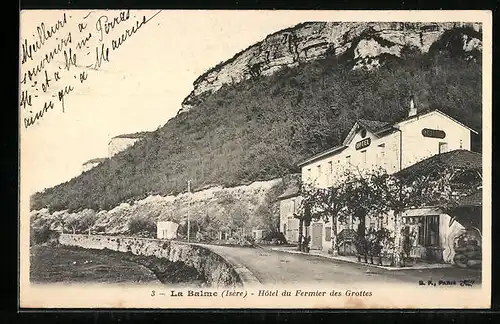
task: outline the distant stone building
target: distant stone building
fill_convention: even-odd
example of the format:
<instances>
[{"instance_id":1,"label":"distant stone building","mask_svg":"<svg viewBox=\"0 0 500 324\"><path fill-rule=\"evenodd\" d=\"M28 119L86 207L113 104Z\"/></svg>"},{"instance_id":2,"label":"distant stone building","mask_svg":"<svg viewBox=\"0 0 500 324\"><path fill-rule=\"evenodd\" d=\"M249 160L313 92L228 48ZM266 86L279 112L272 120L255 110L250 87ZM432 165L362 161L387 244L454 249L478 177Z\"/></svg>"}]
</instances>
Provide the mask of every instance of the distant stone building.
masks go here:
<instances>
[{"instance_id":1,"label":"distant stone building","mask_svg":"<svg viewBox=\"0 0 500 324\"><path fill-rule=\"evenodd\" d=\"M82 168L82 172L85 172L95 167L107 159L105 158L94 158L83 163Z\"/></svg>"},{"instance_id":2,"label":"distant stone building","mask_svg":"<svg viewBox=\"0 0 500 324\"><path fill-rule=\"evenodd\" d=\"M130 147L138 141L146 137L146 136L152 132L137 132L139 133L128 134L124 134L113 137L108 144L108 156L109 158L126 149ZM85 172L95 167L107 159L105 158L94 158L87 161L82 164L82 172Z\"/></svg>"},{"instance_id":3,"label":"distant stone building","mask_svg":"<svg viewBox=\"0 0 500 324\"><path fill-rule=\"evenodd\" d=\"M113 137L110 141L108 145L108 156L111 157L135 144L138 141L146 137L151 132L137 132L139 133L124 134Z\"/></svg>"},{"instance_id":4,"label":"distant stone building","mask_svg":"<svg viewBox=\"0 0 500 324\"><path fill-rule=\"evenodd\" d=\"M258 241L263 239L263 238L266 233L266 231L261 229L253 229L252 232L252 236L255 241Z\"/></svg>"},{"instance_id":5,"label":"distant stone building","mask_svg":"<svg viewBox=\"0 0 500 324\"><path fill-rule=\"evenodd\" d=\"M295 181L289 181L284 192L284 193L277 198L279 202L280 206L280 232L282 232L288 242L293 243L297 243L299 236L299 220L294 217L294 213L296 213L302 197L299 196L299 185L300 175L297 175Z\"/></svg>"}]
</instances>

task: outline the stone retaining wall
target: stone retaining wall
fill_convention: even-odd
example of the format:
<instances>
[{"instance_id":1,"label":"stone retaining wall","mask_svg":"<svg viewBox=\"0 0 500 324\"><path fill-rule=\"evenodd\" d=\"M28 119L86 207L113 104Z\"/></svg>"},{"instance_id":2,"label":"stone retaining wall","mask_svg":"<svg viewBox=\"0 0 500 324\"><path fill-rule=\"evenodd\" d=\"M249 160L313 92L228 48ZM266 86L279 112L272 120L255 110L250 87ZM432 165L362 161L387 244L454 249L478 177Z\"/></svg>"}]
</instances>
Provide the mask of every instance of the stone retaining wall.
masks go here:
<instances>
[{"instance_id":1,"label":"stone retaining wall","mask_svg":"<svg viewBox=\"0 0 500 324\"><path fill-rule=\"evenodd\" d=\"M182 262L194 268L205 277L209 286L214 287L242 287L242 280L231 264L222 257L206 248L198 245L193 245L185 243L154 239L137 238L133 237L114 236L75 234L60 234L59 241L61 245L76 246L89 249L106 249L122 252L130 252L135 255L152 256L160 258L164 258L172 262Z\"/></svg>"}]
</instances>

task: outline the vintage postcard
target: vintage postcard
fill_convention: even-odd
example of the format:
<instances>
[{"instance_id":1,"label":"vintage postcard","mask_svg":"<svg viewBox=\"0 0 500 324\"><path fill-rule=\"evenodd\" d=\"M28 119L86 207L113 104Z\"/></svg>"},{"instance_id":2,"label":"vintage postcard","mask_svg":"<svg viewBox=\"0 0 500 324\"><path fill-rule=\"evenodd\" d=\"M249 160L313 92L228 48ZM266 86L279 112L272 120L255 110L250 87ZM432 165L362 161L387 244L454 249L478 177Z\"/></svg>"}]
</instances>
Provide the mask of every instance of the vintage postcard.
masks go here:
<instances>
[{"instance_id":1,"label":"vintage postcard","mask_svg":"<svg viewBox=\"0 0 500 324\"><path fill-rule=\"evenodd\" d=\"M21 308L281 308L376 309L413 308L490 308L491 287L491 117L492 17L490 11L270 11L124 10L28 10L20 13L19 78L20 146L20 271L19 294Z\"/></svg>"}]
</instances>

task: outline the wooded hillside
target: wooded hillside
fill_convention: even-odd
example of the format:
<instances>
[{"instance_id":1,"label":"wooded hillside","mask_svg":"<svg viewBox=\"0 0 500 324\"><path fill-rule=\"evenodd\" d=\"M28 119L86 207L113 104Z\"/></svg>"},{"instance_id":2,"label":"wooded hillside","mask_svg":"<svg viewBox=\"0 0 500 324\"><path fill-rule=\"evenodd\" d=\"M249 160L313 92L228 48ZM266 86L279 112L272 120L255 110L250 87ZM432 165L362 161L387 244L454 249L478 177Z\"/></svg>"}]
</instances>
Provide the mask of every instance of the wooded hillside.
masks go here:
<instances>
[{"instance_id":1,"label":"wooded hillside","mask_svg":"<svg viewBox=\"0 0 500 324\"><path fill-rule=\"evenodd\" d=\"M389 57L377 71L352 71L352 62L333 57L292 68L287 68L269 77L257 77L222 89L210 96L197 107L170 120L162 127L128 149L68 182L35 194L31 202L32 210L47 207L51 210L109 209L123 202L142 198L150 194L175 194L186 190L186 180L191 179L194 190L214 185L233 186L259 180L268 180L296 171L296 163L311 155L340 143L357 118L394 122L407 114L409 94L415 95L415 102L419 110L439 109L476 130L481 130L481 58L467 60L458 53L434 48L429 54L420 54L409 49L399 58Z\"/></svg>"}]
</instances>

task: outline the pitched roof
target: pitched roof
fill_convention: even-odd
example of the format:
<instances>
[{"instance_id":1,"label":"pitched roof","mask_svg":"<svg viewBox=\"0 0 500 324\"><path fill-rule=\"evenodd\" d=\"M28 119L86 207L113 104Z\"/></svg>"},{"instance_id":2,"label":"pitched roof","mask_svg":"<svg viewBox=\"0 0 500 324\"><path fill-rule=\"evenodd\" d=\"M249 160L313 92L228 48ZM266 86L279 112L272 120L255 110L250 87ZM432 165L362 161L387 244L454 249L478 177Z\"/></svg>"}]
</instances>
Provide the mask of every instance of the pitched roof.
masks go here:
<instances>
[{"instance_id":1,"label":"pitched roof","mask_svg":"<svg viewBox=\"0 0 500 324\"><path fill-rule=\"evenodd\" d=\"M395 175L403 177L420 174L427 173L433 170L437 170L440 166L457 168L461 169L480 170L482 169L482 155L478 153L463 149L459 149L435 155L414 164L396 173Z\"/></svg>"},{"instance_id":2,"label":"pitched roof","mask_svg":"<svg viewBox=\"0 0 500 324\"><path fill-rule=\"evenodd\" d=\"M118 135L112 138L129 138L133 139L138 138L142 138L149 134L153 133L152 132L144 131L142 132L132 133L128 134L124 134Z\"/></svg>"},{"instance_id":3,"label":"pitched roof","mask_svg":"<svg viewBox=\"0 0 500 324\"><path fill-rule=\"evenodd\" d=\"M470 131L476 134L478 134L478 132L464 124L452 117L438 109L433 109L435 110L425 111L419 112L418 114L411 116L409 116L395 123L395 124L409 121L431 113L437 113L442 115L450 119L460 125L466 128Z\"/></svg>"},{"instance_id":4,"label":"pitched roof","mask_svg":"<svg viewBox=\"0 0 500 324\"><path fill-rule=\"evenodd\" d=\"M282 200L293 197L298 196L300 191L301 173L296 173L298 174L291 174L283 178L283 182L286 187L284 191L281 195L277 197L277 200Z\"/></svg>"},{"instance_id":5,"label":"pitched roof","mask_svg":"<svg viewBox=\"0 0 500 324\"><path fill-rule=\"evenodd\" d=\"M299 193L299 187L296 185L294 185L287 188L282 195L278 196L277 200L282 200L293 197L297 196Z\"/></svg>"},{"instance_id":6,"label":"pitched roof","mask_svg":"<svg viewBox=\"0 0 500 324\"><path fill-rule=\"evenodd\" d=\"M364 127L376 135L377 137L384 136L397 130L394 126L400 123L408 122L409 121L431 113L438 113L450 119L474 133L477 134L479 133L439 110L435 109L430 111L423 111L413 116L409 116L401 120L392 123L381 121L361 119L357 119L349 133L344 140L343 143L330 149L318 153L302 161L297 164L299 167L319 159L323 157L331 155L334 153L338 153L347 147L349 140L355 135L356 129L360 126Z\"/></svg>"},{"instance_id":7,"label":"pitched roof","mask_svg":"<svg viewBox=\"0 0 500 324\"><path fill-rule=\"evenodd\" d=\"M314 161L323 157L331 154L337 152L339 152L346 148L348 146L343 145L339 145L325 151L321 152L298 163L298 166L301 166Z\"/></svg>"},{"instance_id":8,"label":"pitched roof","mask_svg":"<svg viewBox=\"0 0 500 324\"><path fill-rule=\"evenodd\" d=\"M370 120L362 119L358 119L357 122L362 126L373 132L377 132L376 131L389 125L390 125L390 123L381 121Z\"/></svg>"},{"instance_id":9,"label":"pitched roof","mask_svg":"<svg viewBox=\"0 0 500 324\"><path fill-rule=\"evenodd\" d=\"M364 128L368 130L378 137L378 131L380 130L387 129L391 124L387 122L378 121L362 119L357 119L356 121L347 135L344 140L343 143L344 146L348 146L350 142L360 127Z\"/></svg>"},{"instance_id":10,"label":"pitched roof","mask_svg":"<svg viewBox=\"0 0 500 324\"><path fill-rule=\"evenodd\" d=\"M387 129L391 124L387 122L372 120L362 119L358 119L351 129L350 133L346 137L346 141L349 137L353 136L358 125L363 127L375 134L376 133L381 130ZM328 155L339 152L347 147L345 140L344 143L319 153L311 157L306 159L298 164L298 167L314 161Z\"/></svg>"},{"instance_id":11,"label":"pitched roof","mask_svg":"<svg viewBox=\"0 0 500 324\"><path fill-rule=\"evenodd\" d=\"M85 166L85 164L96 163L100 163L106 160L106 158L94 158L92 159L91 159L83 163Z\"/></svg>"}]
</instances>

